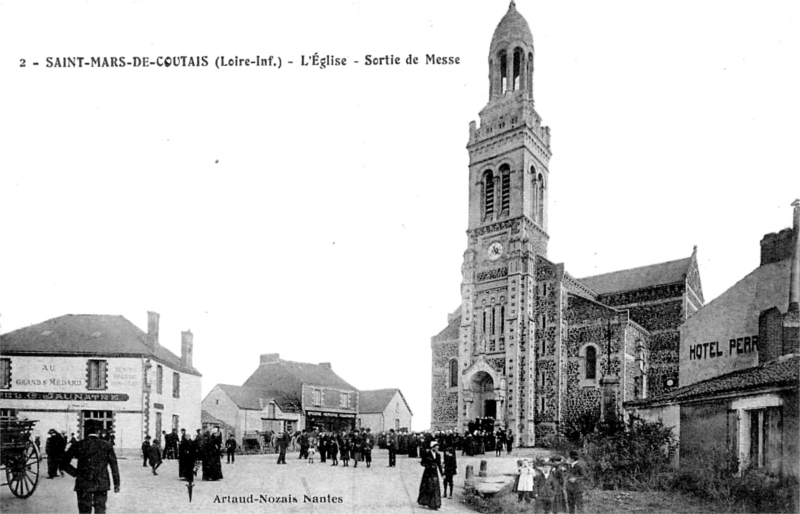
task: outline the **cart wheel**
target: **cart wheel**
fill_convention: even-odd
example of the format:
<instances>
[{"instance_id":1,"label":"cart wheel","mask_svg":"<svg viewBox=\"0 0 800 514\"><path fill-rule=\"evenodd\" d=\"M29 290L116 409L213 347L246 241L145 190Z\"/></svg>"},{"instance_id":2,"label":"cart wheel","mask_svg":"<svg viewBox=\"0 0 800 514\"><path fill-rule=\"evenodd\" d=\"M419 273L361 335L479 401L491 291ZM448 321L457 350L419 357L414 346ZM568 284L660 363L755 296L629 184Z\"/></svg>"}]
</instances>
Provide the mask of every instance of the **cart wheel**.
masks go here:
<instances>
[{"instance_id":1,"label":"cart wheel","mask_svg":"<svg viewBox=\"0 0 800 514\"><path fill-rule=\"evenodd\" d=\"M19 498L27 498L32 495L38 485L40 460L38 448L32 441L28 441L22 452L7 462L6 471L6 479L12 494Z\"/></svg>"}]
</instances>

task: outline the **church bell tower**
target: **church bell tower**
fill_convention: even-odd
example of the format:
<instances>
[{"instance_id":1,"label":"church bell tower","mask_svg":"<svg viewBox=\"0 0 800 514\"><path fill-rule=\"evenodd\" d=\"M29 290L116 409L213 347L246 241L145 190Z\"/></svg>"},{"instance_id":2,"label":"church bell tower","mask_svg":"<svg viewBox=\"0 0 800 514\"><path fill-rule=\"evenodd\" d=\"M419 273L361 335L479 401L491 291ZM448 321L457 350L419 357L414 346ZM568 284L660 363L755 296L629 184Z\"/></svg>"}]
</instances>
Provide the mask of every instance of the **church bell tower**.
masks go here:
<instances>
[{"instance_id":1,"label":"church bell tower","mask_svg":"<svg viewBox=\"0 0 800 514\"><path fill-rule=\"evenodd\" d=\"M548 197L550 146L550 129L541 125L541 119L534 107L533 85L534 47L530 28L513 1L494 32L488 55L489 94L488 103L480 112L480 123L471 122L469 129L469 194L468 245L462 267L462 299L458 357L461 379L459 387L458 424L461 431L475 418L495 418L495 425L510 428L520 444L533 445L534 389L534 303L536 288L535 263L537 254L547 256Z\"/></svg>"}]
</instances>

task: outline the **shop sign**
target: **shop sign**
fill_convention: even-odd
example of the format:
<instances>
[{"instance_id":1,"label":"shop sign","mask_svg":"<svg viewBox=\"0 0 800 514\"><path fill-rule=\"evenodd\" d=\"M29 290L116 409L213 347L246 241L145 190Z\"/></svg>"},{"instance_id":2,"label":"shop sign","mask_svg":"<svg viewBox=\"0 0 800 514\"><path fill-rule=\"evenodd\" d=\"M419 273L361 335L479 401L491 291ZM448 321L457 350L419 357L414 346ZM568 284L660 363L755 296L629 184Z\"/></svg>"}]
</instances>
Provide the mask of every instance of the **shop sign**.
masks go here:
<instances>
[{"instance_id":1,"label":"shop sign","mask_svg":"<svg viewBox=\"0 0 800 514\"><path fill-rule=\"evenodd\" d=\"M60 392L27 392L5 391L0 391L0 400L39 400L84 401L126 401L130 398L127 394L109 393L82 393Z\"/></svg>"},{"instance_id":2,"label":"shop sign","mask_svg":"<svg viewBox=\"0 0 800 514\"><path fill-rule=\"evenodd\" d=\"M312 416L327 417L350 418L354 418L357 416L353 413L337 413L333 412L311 411L306 411L306 415L311 417Z\"/></svg>"}]
</instances>

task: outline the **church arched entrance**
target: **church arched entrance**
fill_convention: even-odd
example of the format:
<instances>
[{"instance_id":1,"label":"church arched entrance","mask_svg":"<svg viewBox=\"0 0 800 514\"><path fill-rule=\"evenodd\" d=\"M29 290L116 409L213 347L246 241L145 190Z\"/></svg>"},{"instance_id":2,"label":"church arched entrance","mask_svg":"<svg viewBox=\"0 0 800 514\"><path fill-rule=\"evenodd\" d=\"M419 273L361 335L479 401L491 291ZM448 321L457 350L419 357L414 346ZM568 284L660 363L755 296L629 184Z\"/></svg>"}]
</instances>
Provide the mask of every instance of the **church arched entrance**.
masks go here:
<instances>
[{"instance_id":1,"label":"church arched entrance","mask_svg":"<svg viewBox=\"0 0 800 514\"><path fill-rule=\"evenodd\" d=\"M495 386L494 381L491 375L484 371L479 371L473 375L471 380L470 389L473 394L473 399L474 418L480 417L484 418L489 417L497 419L497 403L494 390Z\"/></svg>"}]
</instances>

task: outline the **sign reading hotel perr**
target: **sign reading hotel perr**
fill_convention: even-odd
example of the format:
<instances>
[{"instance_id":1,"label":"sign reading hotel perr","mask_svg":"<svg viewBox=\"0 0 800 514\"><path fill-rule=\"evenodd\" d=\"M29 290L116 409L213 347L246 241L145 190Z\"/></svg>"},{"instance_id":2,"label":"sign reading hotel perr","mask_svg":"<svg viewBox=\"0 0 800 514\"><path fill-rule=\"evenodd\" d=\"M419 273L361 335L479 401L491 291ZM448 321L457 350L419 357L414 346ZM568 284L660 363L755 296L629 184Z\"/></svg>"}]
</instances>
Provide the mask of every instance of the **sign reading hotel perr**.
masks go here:
<instances>
[{"instance_id":1,"label":"sign reading hotel perr","mask_svg":"<svg viewBox=\"0 0 800 514\"><path fill-rule=\"evenodd\" d=\"M689 345L689 360L701 360L722 357L727 357L755 352L757 347L758 335L733 338L729 339L727 345L718 341L700 343Z\"/></svg>"}]
</instances>

